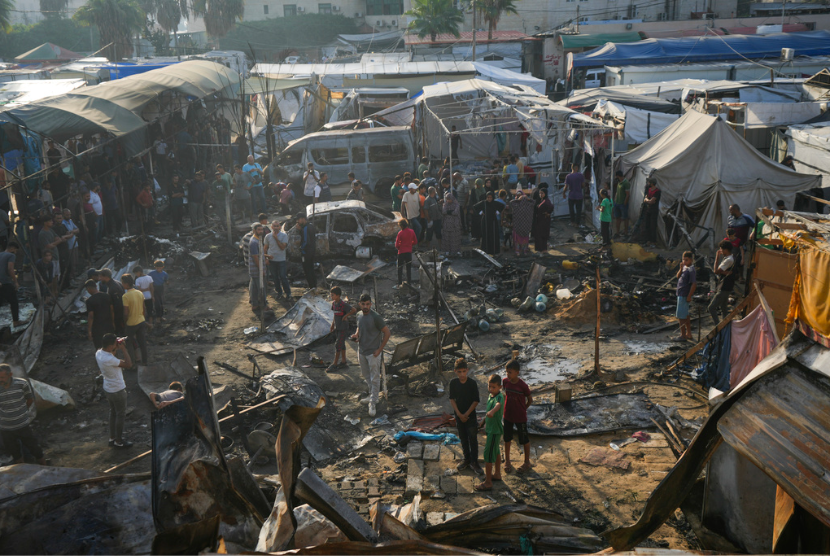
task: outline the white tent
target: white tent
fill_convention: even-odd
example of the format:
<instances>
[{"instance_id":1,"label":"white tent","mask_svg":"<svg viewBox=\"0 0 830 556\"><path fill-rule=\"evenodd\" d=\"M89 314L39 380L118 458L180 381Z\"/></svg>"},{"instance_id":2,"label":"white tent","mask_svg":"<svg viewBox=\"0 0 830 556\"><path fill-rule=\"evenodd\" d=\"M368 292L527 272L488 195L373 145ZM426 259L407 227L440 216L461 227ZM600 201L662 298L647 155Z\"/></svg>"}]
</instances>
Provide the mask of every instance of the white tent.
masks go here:
<instances>
[{"instance_id":1,"label":"white tent","mask_svg":"<svg viewBox=\"0 0 830 556\"><path fill-rule=\"evenodd\" d=\"M624 138L631 143L640 144L655 136L680 118L681 114L670 114L645 110L618 104L609 100L601 99L593 111L593 115L601 119L605 118L624 121Z\"/></svg>"},{"instance_id":2,"label":"white tent","mask_svg":"<svg viewBox=\"0 0 830 556\"><path fill-rule=\"evenodd\" d=\"M629 208L631 220L637 220L644 195L646 177L654 177L661 190L660 213L664 216L670 212L713 231L715 240L723 237L727 226L728 208L731 204L738 204L744 213L753 214L757 207L773 207L778 199L783 199L788 206L793 206L796 193L820 185L820 176L797 173L763 156L718 117L690 111L662 132L637 148L622 155L615 163L616 169L622 170L632 185ZM664 244L668 241L667 224L662 217L659 221L660 236ZM695 241L699 240L706 232L697 228L689 230Z\"/></svg>"},{"instance_id":3,"label":"white tent","mask_svg":"<svg viewBox=\"0 0 830 556\"><path fill-rule=\"evenodd\" d=\"M798 170L811 174L830 175L830 121L811 124L790 125L786 133L787 139L787 154L794 156L794 164Z\"/></svg>"},{"instance_id":4,"label":"white tent","mask_svg":"<svg viewBox=\"0 0 830 556\"><path fill-rule=\"evenodd\" d=\"M474 66L479 79L491 81L507 86L516 85L523 85L531 88L541 95L545 95L546 91L546 84L545 80L536 78L529 74L524 74L509 70L510 69L499 68L485 62L471 62Z\"/></svg>"}]
</instances>

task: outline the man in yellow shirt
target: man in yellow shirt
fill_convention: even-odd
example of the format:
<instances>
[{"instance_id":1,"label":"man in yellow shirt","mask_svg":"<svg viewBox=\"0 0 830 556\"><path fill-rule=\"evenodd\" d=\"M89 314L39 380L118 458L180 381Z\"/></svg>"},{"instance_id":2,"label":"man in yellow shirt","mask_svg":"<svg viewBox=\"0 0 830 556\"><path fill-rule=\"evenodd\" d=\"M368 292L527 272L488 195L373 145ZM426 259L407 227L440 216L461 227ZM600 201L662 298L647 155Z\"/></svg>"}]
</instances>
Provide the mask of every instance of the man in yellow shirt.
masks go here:
<instances>
[{"instance_id":1,"label":"man in yellow shirt","mask_svg":"<svg viewBox=\"0 0 830 556\"><path fill-rule=\"evenodd\" d=\"M124 288L125 292L122 298L126 328L126 332L128 337L127 344L131 360L136 361L134 350L134 341L138 344L141 354L141 363L145 366L149 364L147 349L147 341L146 337L148 324L145 320L145 308L144 297L142 293L134 288L134 279L132 275L128 274L123 274L121 278L121 282Z\"/></svg>"}]
</instances>

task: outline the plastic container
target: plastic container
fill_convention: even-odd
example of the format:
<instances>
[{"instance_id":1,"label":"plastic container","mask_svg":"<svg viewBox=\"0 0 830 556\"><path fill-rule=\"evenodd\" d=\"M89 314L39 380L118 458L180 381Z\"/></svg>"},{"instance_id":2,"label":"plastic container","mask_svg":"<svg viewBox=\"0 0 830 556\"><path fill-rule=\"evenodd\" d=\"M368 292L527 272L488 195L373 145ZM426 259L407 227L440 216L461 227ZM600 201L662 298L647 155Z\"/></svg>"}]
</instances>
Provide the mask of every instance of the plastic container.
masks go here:
<instances>
[{"instance_id":1,"label":"plastic container","mask_svg":"<svg viewBox=\"0 0 830 556\"><path fill-rule=\"evenodd\" d=\"M570 299L573 295L571 291L569 289L565 288L561 288L557 290L556 291L556 297L561 300L565 300Z\"/></svg>"},{"instance_id":2,"label":"plastic container","mask_svg":"<svg viewBox=\"0 0 830 556\"><path fill-rule=\"evenodd\" d=\"M577 270L579 266L578 263L572 261L566 260L562 262L562 267L567 270Z\"/></svg>"},{"instance_id":3,"label":"plastic container","mask_svg":"<svg viewBox=\"0 0 830 556\"><path fill-rule=\"evenodd\" d=\"M543 294L540 294L536 296L536 301L539 302L547 304L548 300L549 300L547 296Z\"/></svg>"},{"instance_id":4,"label":"plastic container","mask_svg":"<svg viewBox=\"0 0 830 556\"><path fill-rule=\"evenodd\" d=\"M372 251L371 247L367 246L358 246L355 253L357 258L362 259L370 259L372 255Z\"/></svg>"},{"instance_id":5,"label":"plastic container","mask_svg":"<svg viewBox=\"0 0 830 556\"><path fill-rule=\"evenodd\" d=\"M478 324L478 328L483 332L485 332L489 331L490 327L490 323L485 319L481 319Z\"/></svg>"},{"instance_id":6,"label":"plastic container","mask_svg":"<svg viewBox=\"0 0 830 556\"><path fill-rule=\"evenodd\" d=\"M540 313L545 311L547 307L545 303L536 301L535 306L535 310Z\"/></svg>"}]
</instances>

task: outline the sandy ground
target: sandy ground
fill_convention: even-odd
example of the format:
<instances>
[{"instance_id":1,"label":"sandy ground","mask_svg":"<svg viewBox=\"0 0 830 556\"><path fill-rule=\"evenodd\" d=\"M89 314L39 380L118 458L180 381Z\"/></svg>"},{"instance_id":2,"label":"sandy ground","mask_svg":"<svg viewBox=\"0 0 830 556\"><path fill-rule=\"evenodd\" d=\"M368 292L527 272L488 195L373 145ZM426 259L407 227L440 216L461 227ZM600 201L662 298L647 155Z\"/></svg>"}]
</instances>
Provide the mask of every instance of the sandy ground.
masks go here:
<instances>
[{"instance_id":1,"label":"sandy ground","mask_svg":"<svg viewBox=\"0 0 830 556\"><path fill-rule=\"evenodd\" d=\"M597 532L632 523L641 511L646 499L677 458L653 426L653 442L624 446L628 469L611 469L579 462L593 448L607 448L610 442L627 438L632 431L567 438L531 437L533 471L521 476L510 474L488 495L467 493L474 481L469 469L456 477L454 494L452 480L443 499L423 499L422 508L433 519L490 503L509 503L514 499L550 508ZM439 376L429 376L427 365L406 370L414 396L407 395L402 380L390 379L389 400L381 402L377 416L389 415L391 426L373 426L365 408L356 401L365 391L352 342L348 346L350 370L327 375L322 366L309 364L310 353L330 362L334 354L333 338L298 355L298 364L328 395L342 415L359 419L360 438L371 434L375 439L343 458L319 465L323 477L363 512L371 498L393 503L405 502L406 463L396 464L389 436L406 427L413 417L451 411L445 387L454 375L450 369ZM217 239L199 249L213 252L210 277L202 278L190 262L176 261L167 266L172 280L167 292L168 320L157 325L150 339L150 361L165 361L183 353L194 365L197 356L205 357L216 381L233 387L243 403L251 398L250 382L213 364L217 360L249 373L252 367L243 330L260 323L247 304L247 272L236 251ZM478 359L464 351L484 397L487 371L508 360L511 345L541 347L542 356L522 373L535 389L559 380L570 383L575 396L606 386L595 378L579 379L594 367L594 325L584 320L572 322L557 316L561 304L544 313L517 314L509 305L502 305L506 317L487 333L471 332L471 342L480 355ZM127 372L128 406L126 436L136 444L124 451L106 447L108 408L104 399L79 405L75 411L53 411L39 417L34 426L53 465L103 470L150 448L150 402L138 388L136 374ZM653 377L687 347L667 341L672 329L644 336L631 331L640 317L630 315L620 323L603 325L600 345L601 369L624 372L617 380L652 383L617 387L608 392L644 391L655 403L683 408L680 412L687 419L703 417L706 411L700 400L671 385L679 384L702 393L689 379ZM77 401L88 397L97 371L92 344L86 338L86 328L77 316L46 336L41 356L31 374L34 378L69 390ZM393 290L395 267L393 262L378 272L379 310L393 330L390 347L410 337L434 331L434 309L424 306L407 290ZM693 534L682 520L671 520L652 536L645 546L699 548ZM439 460L427 463L426 477L443 477L461 455L459 446L443 446ZM447 299L459 315L482 299L467 286L447 289ZM550 266L596 248L571 244L560 247L557 255L544 258ZM291 364L291 356L257 358L265 373ZM563 222L556 222L551 243L565 242L575 231ZM488 270L490 265L475 255L460 260L457 267ZM150 471L147 457L123 470L127 472ZM290 307L289 302L270 302L278 318ZM353 301L372 283L345 290ZM247 421L276 419L276 410L268 410ZM254 473L275 473L273 465L254 467ZM553 391L537 395L538 400L553 400ZM514 444L512 458L520 462L522 457ZM503 262L516 262L512 254L503 254ZM452 323L449 313L440 312L444 323ZM694 431L680 433L689 441ZM294 287L295 298L306 290ZM337 261L323 263L329 270ZM520 263L529 267L530 258Z\"/></svg>"}]
</instances>

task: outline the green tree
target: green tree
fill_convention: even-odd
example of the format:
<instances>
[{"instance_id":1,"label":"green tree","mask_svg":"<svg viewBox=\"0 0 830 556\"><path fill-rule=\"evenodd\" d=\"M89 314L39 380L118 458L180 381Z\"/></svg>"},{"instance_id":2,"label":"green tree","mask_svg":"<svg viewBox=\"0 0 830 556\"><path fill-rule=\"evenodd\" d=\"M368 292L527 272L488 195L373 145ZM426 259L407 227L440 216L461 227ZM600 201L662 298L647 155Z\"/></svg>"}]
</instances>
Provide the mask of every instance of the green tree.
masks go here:
<instances>
[{"instance_id":1,"label":"green tree","mask_svg":"<svg viewBox=\"0 0 830 556\"><path fill-rule=\"evenodd\" d=\"M84 25L97 27L100 34L100 41L105 47L102 52L111 61L117 61L124 57L129 57L133 51L132 37L145 28L145 14L135 0L87 0L86 4L80 7L73 17L74 20Z\"/></svg>"},{"instance_id":2,"label":"green tree","mask_svg":"<svg viewBox=\"0 0 830 556\"><path fill-rule=\"evenodd\" d=\"M459 27L464 22L463 14L454 5L453 0L412 0L412 9L404 14L413 18L407 29L414 32L422 39L428 35L433 43L438 34L451 34L456 38L460 36Z\"/></svg>"},{"instance_id":3,"label":"green tree","mask_svg":"<svg viewBox=\"0 0 830 556\"><path fill-rule=\"evenodd\" d=\"M301 48L326 45L334 41L339 34L354 34L358 32L354 19L338 14L325 14L310 13L289 17L279 17L258 21L245 22L244 26L234 27L220 42L220 48L224 50L239 50L248 52L249 56L258 62L281 60L285 56ZM255 45L255 52L250 52L250 45Z\"/></svg>"},{"instance_id":4,"label":"green tree","mask_svg":"<svg viewBox=\"0 0 830 556\"><path fill-rule=\"evenodd\" d=\"M189 15L189 8L186 0L156 0L155 13L155 18L158 25L165 33L168 37L167 45L169 42L169 36L172 32L174 39L174 49L177 55L180 54L178 50L178 38L177 31L182 18L187 18Z\"/></svg>"},{"instance_id":5,"label":"green tree","mask_svg":"<svg viewBox=\"0 0 830 556\"><path fill-rule=\"evenodd\" d=\"M73 51L80 52L93 52L99 49L98 34L97 29L83 26L71 19L63 18L47 19L31 25L15 24L7 33L0 33L0 58L9 60L44 43L44 37L48 37L49 41Z\"/></svg>"},{"instance_id":6,"label":"green tree","mask_svg":"<svg viewBox=\"0 0 830 556\"><path fill-rule=\"evenodd\" d=\"M493 32L497 27L502 15L507 14L518 14L513 0L481 0L479 3L482 9L484 21L488 23L488 40L492 40L493 36Z\"/></svg>"},{"instance_id":7,"label":"green tree","mask_svg":"<svg viewBox=\"0 0 830 556\"><path fill-rule=\"evenodd\" d=\"M68 0L40 0L39 4L41 12L46 19L58 19L63 17L68 4Z\"/></svg>"},{"instance_id":8,"label":"green tree","mask_svg":"<svg viewBox=\"0 0 830 556\"><path fill-rule=\"evenodd\" d=\"M194 15L200 16L204 19L206 31L209 36L216 39L223 37L233 28L237 20L241 21L244 14L244 0L194 0L192 6Z\"/></svg>"},{"instance_id":9,"label":"green tree","mask_svg":"<svg viewBox=\"0 0 830 556\"><path fill-rule=\"evenodd\" d=\"M4 31L9 31L11 28L10 15L12 10L14 9L15 5L13 0L0 0L0 28Z\"/></svg>"}]
</instances>

